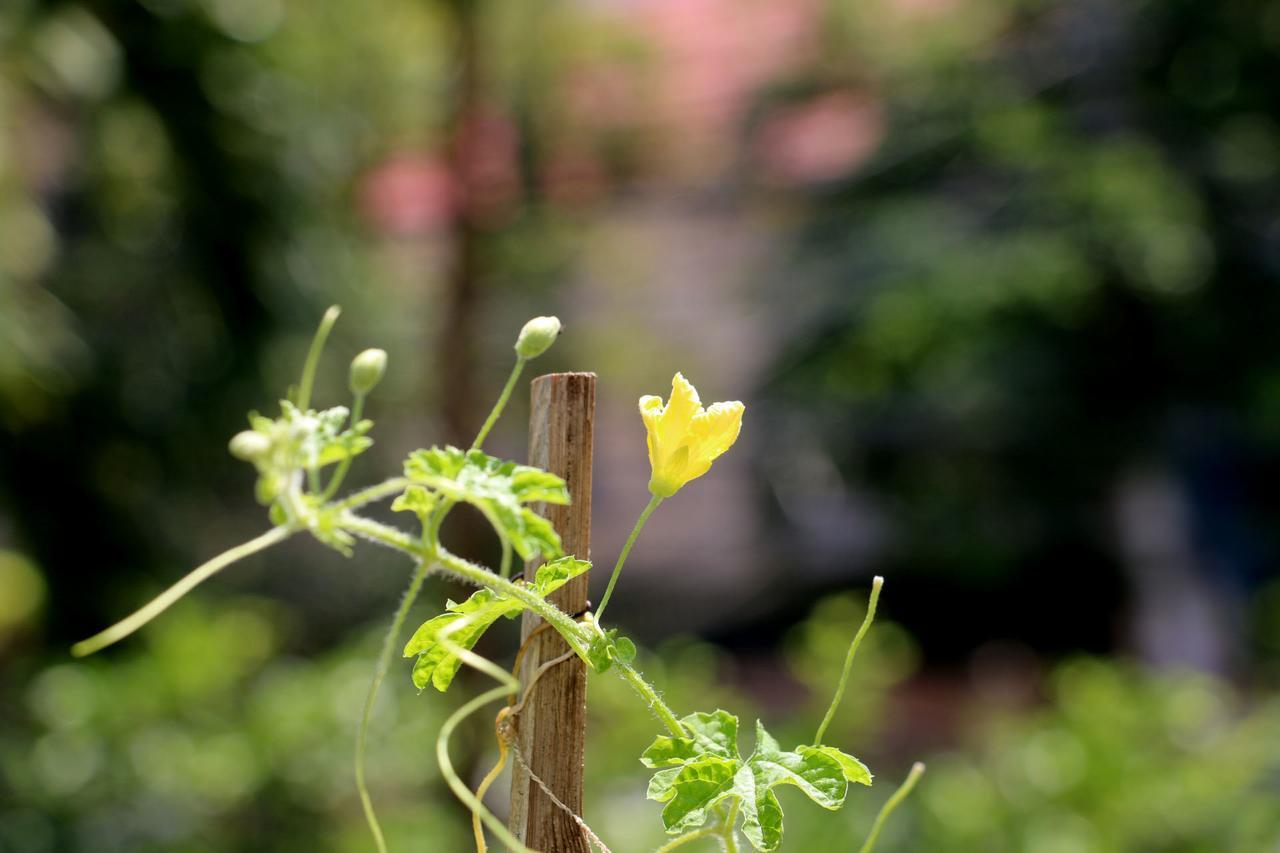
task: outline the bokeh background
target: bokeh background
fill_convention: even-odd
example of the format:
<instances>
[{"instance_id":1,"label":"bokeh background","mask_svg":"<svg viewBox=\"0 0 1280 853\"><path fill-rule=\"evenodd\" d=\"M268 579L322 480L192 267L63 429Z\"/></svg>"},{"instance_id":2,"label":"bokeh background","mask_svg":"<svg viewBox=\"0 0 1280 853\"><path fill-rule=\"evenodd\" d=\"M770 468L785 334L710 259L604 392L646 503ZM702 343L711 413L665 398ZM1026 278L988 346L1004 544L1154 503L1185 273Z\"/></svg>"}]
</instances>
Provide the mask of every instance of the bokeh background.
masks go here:
<instances>
[{"instance_id":1,"label":"bokeh background","mask_svg":"<svg viewBox=\"0 0 1280 853\"><path fill-rule=\"evenodd\" d=\"M647 462L635 401L683 370L709 400L742 398L748 410L740 444L655 516L634 554L610 614L645 646L640 662L681 712L721 705L802 741L821 715L873 574L887 576L881 620L860 657L835 742L871 763L878 781L834 817L784 792L789 850L854 850L879 805L917 757L931 769L881 841L885 851L1280 851L1280 580L1276 524L1280 501L1280 3L1273 0L510 0L6 0L0 7L0 849L18 851L371 850L352 782L349 753L374 651L409 570L396 556L363 549L350 561L302 540L233 568L118 649L73 663L67 646L113 621L203 559L264 529L249 470L224 450L249 409L269 410L296 374L316 320L331 302L345 307L320 374L320 401L343 403L347 359L366 345L388 349L391 369L370 404L378 444L353 471L355 485L383 478L415 447L469 440L507 372L515 331L532 314L558 313L568 330L538 369L591 369L600 375L593 556L609 565L646 498ZM415 693L405 664L384 687L370 771L394 850L468 850L467 816L438 778L434 730L475 681L444 695ZM592 677L587 817L615 851L652 850L662 833L636 757L657 731L613 678ZM476 779L495 755L488 722L477 718L453 745L455 761ZM495 453L523 459L528 404L522 391L490 444ZM480 559L494 548L460 512L449 537ZM455 588L435 583L413 616L426 619ZM490 654L508 660L511 633L487 639Z\"/></svg>"}]
</instances>

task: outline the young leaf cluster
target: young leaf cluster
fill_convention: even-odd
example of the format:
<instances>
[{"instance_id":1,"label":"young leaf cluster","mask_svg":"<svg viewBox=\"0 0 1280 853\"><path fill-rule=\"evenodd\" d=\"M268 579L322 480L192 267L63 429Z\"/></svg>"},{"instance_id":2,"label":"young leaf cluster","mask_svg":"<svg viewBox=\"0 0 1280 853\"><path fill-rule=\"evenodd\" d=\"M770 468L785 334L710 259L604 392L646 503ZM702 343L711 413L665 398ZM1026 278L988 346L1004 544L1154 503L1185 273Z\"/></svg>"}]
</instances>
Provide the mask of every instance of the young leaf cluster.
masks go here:
<instances>
[{"instance_id":1,"label":"young leaf cluster","mask_svg":"<svg viewBox=\"0 0 1280 853\"><path fill-rule=\"evenodd\" d=\"M844 804L849 782L871 785L871 772L857 759L831 746L801 746L785 752L757 720L755 751L744 760L738 752L738 717L719 709L712 713L693 713L679 721L688 733L687 737L659 736L640 758L646 766L657 770L648 785L647 797L663 803L662 820L669 834L682 834L702 827L717 809L722 818L740 813L743 833L757 851L774 851L781 844L783 812L773 789L780 785L794 785L824 809L837 810Z\"/></svg>"},{"instance_id":2,"label":"young leaf cluster","mask_svg":"<svg viewBox=\"0 0 1280 853\"><path fill-rule=\"evenodd\" d=\"M540 556L553 560L563 555L560 537L548 521L537 514L528 504L537 503L568 505L570 498L563 479L539 469L498 459L478 450L464 451L452 446L414 451L405 463L405 476L411 483L393 505L393 509L415 512L425 522L442 500L468 503L480 511L503 540L511 545L523 560L532 560Z\"/></svg>"}]
</instances>

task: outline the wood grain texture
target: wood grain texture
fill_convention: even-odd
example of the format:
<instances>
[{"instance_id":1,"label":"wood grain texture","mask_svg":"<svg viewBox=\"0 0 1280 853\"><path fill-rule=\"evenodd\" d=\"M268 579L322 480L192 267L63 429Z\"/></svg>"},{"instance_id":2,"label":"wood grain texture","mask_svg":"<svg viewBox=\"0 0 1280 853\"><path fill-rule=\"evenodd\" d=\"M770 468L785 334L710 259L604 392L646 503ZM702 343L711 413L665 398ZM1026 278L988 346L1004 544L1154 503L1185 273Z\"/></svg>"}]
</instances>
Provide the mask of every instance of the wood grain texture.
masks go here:
<instances>
[{"instance_id":1,"label":"wood grain texture","mask_svg":"<svg viewBox=\"0 0 1280 853\"><path fill-rule=\"evenodd\" d=\"M561 536L565 553L590 560L591 492L596 376L591 373L544 374L532 383L529 463L564 478L573 502L567 506L537 506ZM575 656L549 670L538 680L517 721L517 745L529 768L574 812L581 815L586 714L586 675L584 663ZM553 803L517 761L513 767L509 828L530 848L548 853L589 853L588 842L572 817ZM564 654L569 648L555 630L544 630L530 640L521 665L520 681L527 684L541 663ZM549 598L564 612L576 615L587 609L588 572L570 581ZM526 611L521 636L526 639L544 620ZM540 563L525 566L531 572Z\"/></svg>"}]
</instances>

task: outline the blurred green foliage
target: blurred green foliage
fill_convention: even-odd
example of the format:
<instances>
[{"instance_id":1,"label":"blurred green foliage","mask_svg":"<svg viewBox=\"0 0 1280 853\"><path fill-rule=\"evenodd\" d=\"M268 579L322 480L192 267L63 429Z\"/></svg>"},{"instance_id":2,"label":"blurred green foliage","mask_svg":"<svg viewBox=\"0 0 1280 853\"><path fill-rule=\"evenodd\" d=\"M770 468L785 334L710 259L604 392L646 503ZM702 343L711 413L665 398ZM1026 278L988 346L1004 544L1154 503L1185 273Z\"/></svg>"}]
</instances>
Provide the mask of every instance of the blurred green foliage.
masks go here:
<instances>
[{"instance_id":1,"label":"blurred green foliage","mask_svg":"<svg viewBox=\"0 0 1280 853\"><path fill-rule=\"evenodd\" d=\"M351 746L375 641L374 634L306 659L286 654L288 625L275 606L258 599L230 599L215 606L190 599L160 620L130 648L89 661L61 663L30 672L22 692L5 700L0 742L0 850L364 850L370 845L352 783ZM1047 679L1044 707L991 709L972 699L956 710L969 732L959 746L928 757L925 780L886 830L884 849L1019 851L1023 853L1190 853L1270 851L1280 839L1280 702L1243 693L1208 675L1164 675L1093 658L1065 663ZM789 742L810 739L842 660L832 652L861 620L861 603L845 596L824 600L791 632L783 658L753 661L733 658L704 642L671 641L639 660L674 708L723 707L747 718L757 715ZM877 778L872 790L856 789L838 818L802 808L803 795L782 790L787 850L850 849L906 770L887 744L905 735L889 692L914 673L919 662L913 644L897 625L878 622L861 649L848 695L828 739L867 761ZM376 712L369 771L392 844L399 849L454 851L469 846L469 820L437 776L432 744L439 724L461 697L413 691L406 665L394 675ZM612 848L622 853L651 850L662 842L661 822L644 795L648 774L637 758L660 728L618 678L591 677L586 816ZM464 730L450 747L456 763L477 779L497 755L491 727L486 718ZM769 690L753 682L752 670L766 674ZM505 798L506 782L498 783L493 804Z\"/></svg>"},{"instance_id":2,"label":"blurred green foliage","mask_svg":"<svg viewBox=\"0 0 1280 853\"><path fill-rule=\"evenodd\" d=\"M983 722L971 748L934 757L919 800L910 806L920 848L941 851L991 850L1036 853L1118 853L1141 850L1156 853L1211 853L1215 851L1272 851L1280 839L1280 701L1275 697L1251 697L1217 679L1199 674L1155 674L1127 665L1082 658L1063 665L1049 679L1050 707L1021 714L1005 714Z\"/></svg>"}]
</instances>

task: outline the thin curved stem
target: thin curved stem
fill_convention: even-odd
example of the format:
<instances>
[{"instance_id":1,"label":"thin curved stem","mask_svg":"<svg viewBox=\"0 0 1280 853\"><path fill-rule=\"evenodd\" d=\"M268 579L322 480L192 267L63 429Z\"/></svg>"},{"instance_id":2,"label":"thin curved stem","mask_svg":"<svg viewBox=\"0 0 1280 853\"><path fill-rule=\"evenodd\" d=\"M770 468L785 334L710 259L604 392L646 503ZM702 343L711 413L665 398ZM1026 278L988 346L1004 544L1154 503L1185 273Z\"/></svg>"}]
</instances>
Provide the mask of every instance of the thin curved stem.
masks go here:
<instances>
[{"instance_id":1,"label":"thin curved stem","mask_svg":"<svg viewBox=\"0 0 1280 853\"><path fill-rule=\"evenodd\" d=\"M341 312L339 306L335 305L328 308L322 318L308 350L296 396L295 403L299 409L305 410L309 408L314 381L320 356L329 335Z\"/></svg>"},{"instance_id":2,"label":"thin curved stem","mask_svg":"<svg viewBox=\"0 0 1280 853\"><path fill-rule=\"evenodd\" d=\"M424 558L429 549L420 541L396 527L349 513L344 513L340 518L341 526L347 530L369 540L401 551L417 559Z\"/></svg>"},{"instance_id":3,"label":"thin curved stem","mask_svg":"<svg viewBox=\"0 0 1280 853\"><path fill-rule=\"evenodd\" d=\"M848 649L835 693L814 738L814 745L821 744L826 731L832 721L846 690L853 661L862 640L874 620L880 592L883 585L883 578L877 575L873 580L866 614Z\"/></svg>"},{"instance_id":4,"label":"thin curved stem","mask_svg":"<svg viewBox=\"0 0 1280 853\"><path fill-rule=\"evenodd\" d=\"M384 837L373 806L366 782L365 765L366 742L373 709L381 684L387 673L401 631L408 614L421 589L424 580L430 569L430 562L424 559L416 569L396 611L385 637L375 668L375 672L366 696L356 742L355 759L355 770L356 782L364 813L379 853L386 853L387 849Z\"/></svg>"},{"instance_id":5,"label":"thin curved stem","mask_svg":"<svg viewBox=\"0 0 1280 853\"><path fill-rule=\"evenodd\" d=\"M71 652L74 657L83 657L96 652L130 635L160 614L198 585L233 563L281 542L296 532L296 528L288 525L273 528L257 537L230 549L202 564L129 616L95 635L72 646Z\"/></svg>"},{"instance_id":6,"label":"thin curved stem","mask_svg":"<svg viewBox=\"0 0 1280 853\"><path fill-rule=\"evenodd\" d=\"M623 566L639 534L650 516L662 502L663 498L655 495L650 500L640 515L620 553L600 604L595 613L595 620L599 623L613 592Z\"/></svg>"},{"instance_id":7,"label":"thin curved stem","mask_svg":"<svg viewBox=\"0 0 1280 853\"><path fill-rule=\"evenodd\" d=\"M715 828L703 828L680 836L666 843L656 850L655 853L667 853L694 841L698 839L717 836L718 832Z\"/></svg>"},{"instance_id":8,"label":"thin curved stem","mask_svg":"<svg viewBox=\"0 0 1280 853\"><path fill-rule=\"evenodd\" d=\"M499 397L483 425L477 434L471 446L472 451L480 449L504 409L523 370L527 360L522 357L517 357L517 360Z\"/></svg>"},{"instance_id":9,"label":"thin curved stem","mask_svg":"<svg viewBox=\"0 0 1280 853\"><path fill-rule=\"evenodd\" d=\"M910 793L925 770L925 764L921 762L915 762L903 783L886 802L878 813L871 830L864 844L859 853L871 853L882 829L889 816Z\"/></svg>"},{"instance_id":10,"label":"thin curved stem","mask_svg":"<svg viewBox=\"0 0 1280 853\"><path fill-rule=\"evenodd\" d=\"M332 505L338 509L354 509L390 496L401 491L411 483L407 478L396 477L355 492Z\"/></svg>"},{"instance_id":11,"label":"thin curved stem","mask_svg":"<svg viewBox=\"0 0 1280 853\"><path fill-rule=\"evenodd\" d=\"M354 458L348 446L348 455L340 462L332 475L329 483L320 497L321 503L329 501L339 488L345 477L351 465ZM349 424L353 428L362 419L366 393L356 392L354 398Z\"/></svg>"}]
</instances>

